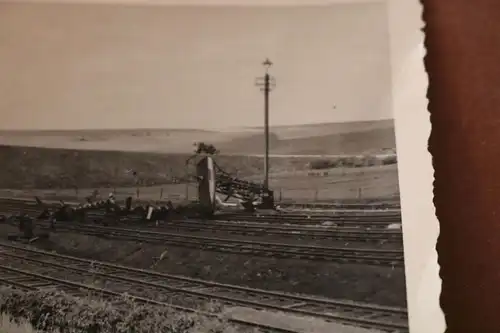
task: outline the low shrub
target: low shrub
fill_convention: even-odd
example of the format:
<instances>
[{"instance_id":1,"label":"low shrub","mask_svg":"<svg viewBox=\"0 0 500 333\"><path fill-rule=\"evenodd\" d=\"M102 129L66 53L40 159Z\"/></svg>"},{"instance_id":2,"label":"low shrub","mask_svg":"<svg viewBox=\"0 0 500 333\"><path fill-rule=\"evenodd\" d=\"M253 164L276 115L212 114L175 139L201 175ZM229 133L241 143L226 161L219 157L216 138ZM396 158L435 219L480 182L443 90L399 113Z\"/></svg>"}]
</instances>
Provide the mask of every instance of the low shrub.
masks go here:
<instances>
[{"instance_id":1,"label":"low shrub","mask_svg":"<svg viewBox=\"0 0 500 333\"><path fill-rule=\"evenodd\" d=\"M387 156L382 159L382 164L385 165L397 164L397 155L390 155L392 156Z\"/></svg>"},{"instance_id":2,"label":"low shrub","mask_svg":"<svg viewBox=\"0 0 500 333\"><path fill-rule=\"evenodd\" d=\"M314 160L309 163L309 169L314 170L320 170L343 167L346 168L353 168L368 167L386 165L397 164L397 156L395 155L385 156L381 157L377 156L369 156L353 156L337 157L318 159Z\"/></svg>"},{"instance_id":3,"label":"low shrub","mask_svg":"<svg viewBox=\"0 0 500 333\"><path fill-rule=\"evenodd\" d=\"M0 313L8 315L17 322L27 321L37 330L48 332L74 333L78 332L93 333L149 333L153 332L164 333L232 333L240 331L237 327L220 318L209 317L194 313L183 313L166 306L139 304L133 301L125 295L120 299L106 300L93 296L78 298L56 290L42 290L25 292L20 290L6 287L0 287Z\"/></svg>"},{"instance_id":4,"label":"low shrub","mask_svg":"<svg viewBox=\"0 0 500 333\"><path fill-rule=\"evenodd\" d=\"M334 167L333 165L332 167L332 161L327 159L317 159L319 160L311 161L310 164L310 169L316 170L327 169Z\"/></svg>"}]
</instances>

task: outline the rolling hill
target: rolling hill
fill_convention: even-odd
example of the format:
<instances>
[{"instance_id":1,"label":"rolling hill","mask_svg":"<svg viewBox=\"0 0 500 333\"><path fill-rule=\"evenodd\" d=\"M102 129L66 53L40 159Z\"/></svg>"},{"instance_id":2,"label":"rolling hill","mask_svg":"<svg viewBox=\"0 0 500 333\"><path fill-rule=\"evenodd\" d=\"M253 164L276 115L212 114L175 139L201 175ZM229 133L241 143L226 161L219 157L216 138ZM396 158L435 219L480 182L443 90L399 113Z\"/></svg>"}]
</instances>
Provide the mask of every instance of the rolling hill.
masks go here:
<instances>
[{"instance_id":1,"label":"rolling hill","mask_svg":"<svg viewBox=\"0 0 500 333\"><path fill-rule=\"evenodd\" d=\"M135 151L163 153L189 153L193 151L193 143L201 141L214 144L224 154L253 155L263 153L264 141L264 136L261 128L237 128L226 130L166 129L83 130L67 131L0 131L0 144L4 145L71 149L92 150ZM394 120L373 121L342 123L330 123L292 126L281 126L271 127L270 154L281 155L328 155L374 153L387 149L395 148Z\"/></svg>"}]
</instances>

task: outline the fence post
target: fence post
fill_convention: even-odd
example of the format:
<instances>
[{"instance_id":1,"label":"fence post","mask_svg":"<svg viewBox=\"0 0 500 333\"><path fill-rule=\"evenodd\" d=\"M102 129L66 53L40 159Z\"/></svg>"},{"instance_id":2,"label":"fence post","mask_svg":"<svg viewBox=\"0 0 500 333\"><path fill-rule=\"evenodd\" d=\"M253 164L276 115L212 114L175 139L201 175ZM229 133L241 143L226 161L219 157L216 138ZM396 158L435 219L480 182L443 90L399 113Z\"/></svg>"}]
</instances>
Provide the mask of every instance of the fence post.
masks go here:
<instances>
[{"instance_id":1,"label":"fence post","mask_svg":"<svg viewBox=\"0 0 500 333\"><path fill-rule=\"evenodd\" d=\"M136 198L138 199L140 195L140 189L138 188L136 188Z\"/></svg>"},{"instance_id":2,"label":"fence post","mask_svg":"<svg viewBox=\"0 0 500 333\"><path fill-rule=\"evenodd\" d=\"M78 186L75 186L75 192L76 198L79 198L79 191Z\"/></svg>"},{"instance_id":3,"label":"fence post","mask_svg":"<svg viewBox=\"0 0 500 333\"><path fill-rule=\"evenodd\" d=\"M160 188L160 200L162 200L163 194L163 188Z\"/></svg>"},{"instance_id":4,"label":"fence post","mask_svg":"<svg viewBox=\"0 0 500 333\"><path fill-rule=\"evenodd\" d=\"M362 190L360 186L358 189L358 199L361 199L362 195Z\"/></svg>"},{"instance_id":5,"label":"fence post","mask_svg":"<svg viewBox=\"0 0 500 333\"><path fill-rule=\"evenodd\" d=\"M280 193L279 200L281 203L283 199L282 198L282 188L280 188L280 192L278 193Z\"/></svg>"},{"instance_id":6,"label":"fence post","mask_svg":"<svg viewBox=\"0 0 500 333\"><path fill-rule=\"evenodd\" d=\"M316 187L314 197L314 201L317 202L318 200L318 190Z\"/></svg>"}]
</instances>

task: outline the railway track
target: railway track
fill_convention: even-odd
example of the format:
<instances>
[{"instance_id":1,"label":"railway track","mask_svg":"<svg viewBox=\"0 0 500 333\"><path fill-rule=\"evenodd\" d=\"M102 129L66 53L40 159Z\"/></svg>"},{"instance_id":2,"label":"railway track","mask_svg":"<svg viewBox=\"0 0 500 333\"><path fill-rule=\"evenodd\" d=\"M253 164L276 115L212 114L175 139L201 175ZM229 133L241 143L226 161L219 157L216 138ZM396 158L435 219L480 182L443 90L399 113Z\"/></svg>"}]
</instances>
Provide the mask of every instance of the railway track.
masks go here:
<instances>
[{"instance_id":1,"label":"railway track","mask_svg":"<svg viewBox=\"0 0 500 333\"><path fill-rule=\"evenodd\" d=\"M394 333L405 333L409 331L407 313L405 309L297 295L224 284L179 276L165 274L108 263L78 258L0 242L0 283L26 289L34 289L54 286L76 296L85 295L89 290L111 296L117 296L125 292L129 293L139 301L161 305L171 304L177 309L183 311L195 311L195 306L210 300L216 300L227 306L236 305L272 311L277 311L298 316L312 317L342 324ZM270 332L294 332L253 322L231 319L237 324L259 327ZM87 281L94 281L94 285L89 285ZM96 281L100 281L100 286L95 286Z\"/></svg>"},{"instance_id":2,"label":"railway track","mask_svg":"<svg viewBox=\"0 0 500 333\"><path fill-rule=\"evenodd\" d=\"M280 258L288 258L346 263L354 263L396 267L404 266L404 257L403 250L362 249L352 248L329 247L265 242L224 238L208 237L146 230L142 228L123 228L84 224L55 223L55 228L59 231L69 231L94 236L149 243L221 252ZM48 229L48 222L43 222L38 224Z\"/></svg>"},{"instance_id":3,"label":"railway track","mask_svg":"<svg viewBox=\"0 0 500 333\"><path fill-rule=\"evenodd\" d=\"M401 230L360 230L356 228L342 227L338 228L326 227L283 226L279 226L265 223L245 223L221 221L178 220L180 221L167 221L161 223L162 227L171 230L194 231L211 232L215 233L223 231L232 234L236 234L256 236L273 236L302 239L303 238L322 239L361 242L385 242L402 243L402 235Z\"/></svg>"},{"instance_id":4,"label":"railway track","mask_svg":"<svg viewBox=\"0 0 500 333\"><path fill-rule=\"evenodd\" d=\"M302 210L306 209L314 211L316 210L320 211L325 210L325 211L332 210L358 210L365 209L371 210L383 212L383 211L388 210L400 209L400 204L342 204L320 203L276 203L282 208L293 210Z\"/></svg>"},{"instance_id":5,"label":"railway track","mask_svg":"<svg viewBox=\"0 0 500 333\"><path fill-rule=\"evenodd\" d=\"M270 223L295 224L299 225L304 224L319 224L327 222L340 226L344 226L364 228L384 228L393 223L401 223L401 217L399 213L394 214L382 213L367 214L360 212L356 213L352 212L348 214L335 212L329 214L315 213L257 213L253 214L249 213L237 212L239 213L220 213L216 215L216 221L236 221L247 222ZM13 199L9 200L0 200L0 210L6 213L11 212L16 212L23 210L26 212L40 212L41 208L31 202L27 202ZM50 208L56 205L48 205ZM98 215L98 212L92 214Z\"/></svg>"},{"instance_id":6,"label":"railway track","mask_svg":"<svg viewBox=\"0 0 500 333\"><path fill-rule=\"evenodd\" d=\"M321 214L326 212L329 213L340 213L344 212L348 213L353 212L360 212L367 211L376 214L385 214L389 212L395 212L400 211L400 205L388 205L384 204L384 208L381 208L380 204L350 204L328 203L278 203L276 204L282 208L296 208L289 211L292 213L303 210L313 214L317 213ZM0 204L25 204L29 205L34 203L31 199L15 198L0 198ZM136 200L136 204L146 205L152 201ZM165 205L167 203L163 201L153 201L159 204ZM53 200L52 203L58 203L58 200Z\"/></svg>"},{"instance_id":7,"label":"railway track","mask_svg":"<svg viewBox=\"0 0 500 333\"><path fill-rule=\"evenodd\" d=\"M400 199L389 198L391 199L342 199L323 201L292 201L288 200L276 201L276 204L282 207L308 208L340 209L374 209L383 210L387 208L400 208ZM63 196L57 200L55 197L51 199L56 201L61 199L67 201L79 201L82 199L72 196ZM7 201L9 200L14 201L27 200L23 198L12 198L0 197L0 201ZM135 201L141 204L145 204L150 201L138 199ZM156 201L162 204L167 204L168 198Z\"/></svg>"},{"instance_id":8,"label":"railway track","mask_svg":"<svg viewBox=\"0 0 500 333\"><path fill-rule=\"evenodd\" d=\"M371 217L362 216L358 217L332 216L318 215L307 218L302 215L292 214L284 214L257 216L249 214L233 214L228 217L222 216L222 220L207 220L181 219L161 222L162 226L170 230L183 231L197 231L214 233L221 232L232 234L259 236L274 236L299 239L307 238L312 239L322 239L364 243L369 242L390 243L402 243L402 230L389 230L385 227L391 223L387 221L388 217L384 216L373 218L377 221L370 221ZM32 204L28 204L21 209L20 205L6 204L0 206L0 211L8 212L23 210L24 212L34 216L40 213L40 209ZM135 224L140 223L142 228L156 229L156 231L166 231L153 227L150 222L142 221L139 217L129 218L123 220L118 224ZM104 211L95 211L88 214L88 220L98 220L104 218ZM278 225L272 221L284 222L289 221L291 225ZM309 226L301 226L301 222L309 222ZM325 223L329 224L324 226L318 226ZM326 217L330 220L323 221Z\"/></svg>"},{"instance_id":9,"label":"railway track","mask_svg":"<svg viewBox=\"0 0 500 333\"><path fill-rule=\"evenodd\" d=\"M389 225L395 223L401 223L401 216L392 214L390 215L360 215L306 214L308 213L298 214L287 213L277 214L264 213L250 214L247 213L233 214L222 213L216 216L218 220L267 223L282 224L301 225L322 224L329 223L341 226L345 226L361 228L385 228Z\"/></svg>"},{"instance_id":10,"label":"railway track","mask_svg":"<svg viewBox=\"0 0 500 333\"><path fill-rule=\"evenodd\" d=\"M340 208L347 209L362 209L368 207L372 209L377 209L381 210L389 208L400 208L400 200L390 199L388 200L337 200L318 202L301 202L281 201L276 203L282 207L318 209L336 209Z\"/></svg>"}]
</instances>

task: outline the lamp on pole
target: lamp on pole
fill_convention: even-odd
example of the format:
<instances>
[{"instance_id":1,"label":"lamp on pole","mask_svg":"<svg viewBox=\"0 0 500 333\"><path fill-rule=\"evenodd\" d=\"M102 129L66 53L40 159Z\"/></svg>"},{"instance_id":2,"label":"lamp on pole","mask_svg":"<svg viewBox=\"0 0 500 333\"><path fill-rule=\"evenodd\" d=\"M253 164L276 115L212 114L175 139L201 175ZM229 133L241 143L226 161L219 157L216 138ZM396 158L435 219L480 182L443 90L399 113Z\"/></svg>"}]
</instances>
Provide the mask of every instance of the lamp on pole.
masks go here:
<instances>
[{"instance_id":1,"label":"lamp on pole","mask_svg":"<svg viewBox=\"0 0 500 333\"><path fill-rule=\"evenodd\" d=\"M275 80L276 79L269 74L269 68L274 64L267 58L262 64L265 69L265 73L264 77L259 77L256 81L256 85L259 86L264 93L264 123L265 145L264 168L264 186L267 190L269 187L269 94L272 89L276 86Z\"/></svg>"}]
</instances>

